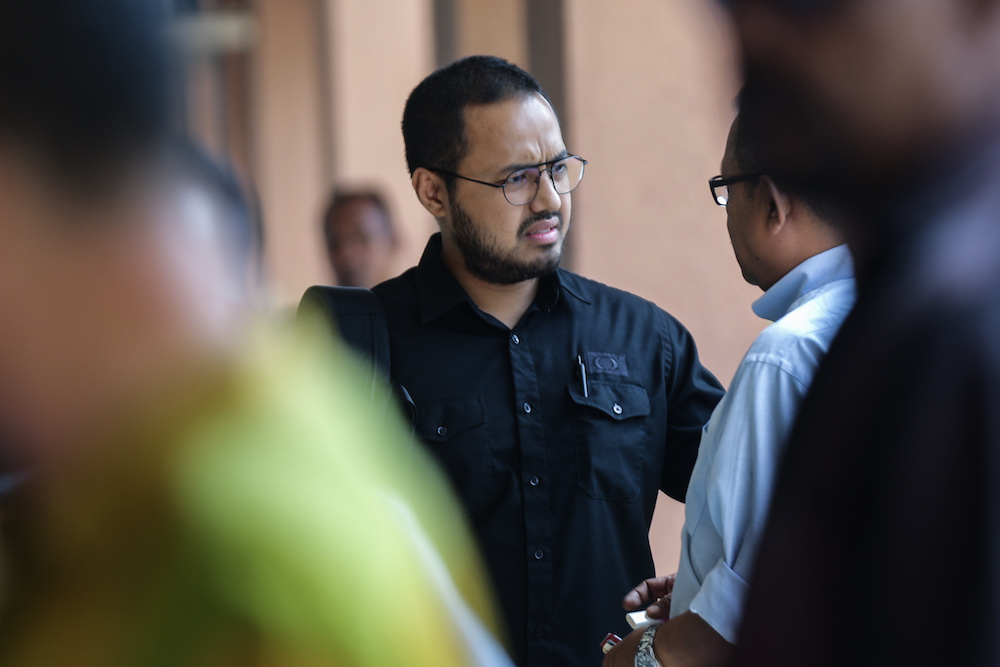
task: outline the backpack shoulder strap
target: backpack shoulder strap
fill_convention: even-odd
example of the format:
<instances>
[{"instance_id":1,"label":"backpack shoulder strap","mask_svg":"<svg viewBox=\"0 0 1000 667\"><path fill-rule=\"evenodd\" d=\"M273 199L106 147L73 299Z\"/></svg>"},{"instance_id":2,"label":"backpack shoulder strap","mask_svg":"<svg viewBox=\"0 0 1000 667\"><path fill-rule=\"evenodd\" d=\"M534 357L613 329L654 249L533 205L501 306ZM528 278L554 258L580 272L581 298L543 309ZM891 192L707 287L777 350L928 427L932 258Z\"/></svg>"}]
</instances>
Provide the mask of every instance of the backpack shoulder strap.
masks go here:
<instances>
[{"instance_id":1,"label":"backpack shoulder strap","mask_svg":"<svg viewBox=\"0 0 1000 667\"><path fill-rule=\"evenodd\" d=\"M387 383L390 375L390 350L387 318L381 302L371 290L351 287L313 286L306 290L298 306L297 318L301 320L305 316L321 316L348 345L371 363L374 395L378 385Z\"/></svg>"}]
</instances>

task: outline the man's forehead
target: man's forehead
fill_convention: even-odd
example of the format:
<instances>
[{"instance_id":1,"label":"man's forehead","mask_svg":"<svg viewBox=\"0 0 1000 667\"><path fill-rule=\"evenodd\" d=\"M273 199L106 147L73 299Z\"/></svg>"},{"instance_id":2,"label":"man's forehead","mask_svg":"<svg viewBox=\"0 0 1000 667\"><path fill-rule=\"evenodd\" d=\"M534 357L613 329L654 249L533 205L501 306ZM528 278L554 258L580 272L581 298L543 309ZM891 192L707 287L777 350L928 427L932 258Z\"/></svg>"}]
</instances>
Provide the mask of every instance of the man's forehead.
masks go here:
<instances>
[{"instance_id":1,"label":"man's forehead","mask_svg":"<svg viewBox=\"0 0 1000 667\"><path fill-rule=\"evenodd\" d=\"M464 115L467 148L464 162L499 168L509 166L515 167L538 163L555 157L566 150L557 116L547 101L539 94L528 94L488 104L466 107Z\"/></svg>"}]
</instances>

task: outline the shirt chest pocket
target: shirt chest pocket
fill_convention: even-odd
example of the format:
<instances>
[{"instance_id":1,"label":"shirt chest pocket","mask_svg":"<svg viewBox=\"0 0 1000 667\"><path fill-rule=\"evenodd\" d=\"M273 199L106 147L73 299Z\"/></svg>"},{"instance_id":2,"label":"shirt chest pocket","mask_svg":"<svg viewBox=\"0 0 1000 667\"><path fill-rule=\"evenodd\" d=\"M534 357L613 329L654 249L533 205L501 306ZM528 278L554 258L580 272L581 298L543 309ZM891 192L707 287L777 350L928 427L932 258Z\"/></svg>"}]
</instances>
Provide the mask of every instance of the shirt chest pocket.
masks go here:
<instances>
[{"instance_id":1,"label":"shirt chest pocket","mask_svg":"<svg viewBox=\"0 0 1000 667\"><path fill-rule=\"evenodd\" d=\"M426 441L434 443L445 443L462 434L486 423L486 409L482 398L476 395L424 403L417 408L416 430L419 436Z\"/></svg>"},{"instance_id":2,"label":"shirt chest pocket","mask_svg":"<svg viewBox=\"0 0 1000 667\"><path fill-rule=\"evenodd\" d=\"M419 403L416 412L416 432L448 477L466 509L474 517L489 500L495 486L495 466L492 461L491 439L485 436L488 420L485 401L478 394Z\"/></svg>"},{"instance_id":3,"label":"shirt chest pocket","mask_svg":"<svg viewBox=\"0 0 1000 667\"><path fill-rule=\"evenodd\" d=\"M577 482L581 489L594 499L631 502L640 495L644 454L647 444L650 403L645 388L630 384L596 381L590 381L588 385L588 395L584 396L579 385L569 385L568 389L573 406L573 431L576 453Z\"/></svg>"}]
</instances>

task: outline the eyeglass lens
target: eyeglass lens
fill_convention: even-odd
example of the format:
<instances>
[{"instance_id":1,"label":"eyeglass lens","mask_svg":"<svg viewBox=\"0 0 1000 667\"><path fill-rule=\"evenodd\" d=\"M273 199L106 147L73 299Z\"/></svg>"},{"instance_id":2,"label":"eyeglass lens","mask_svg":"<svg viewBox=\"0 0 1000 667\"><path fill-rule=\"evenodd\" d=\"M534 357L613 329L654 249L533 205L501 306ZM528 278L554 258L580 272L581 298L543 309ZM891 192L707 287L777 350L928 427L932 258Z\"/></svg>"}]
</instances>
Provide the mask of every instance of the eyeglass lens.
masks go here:
<instances>
[{"instance_id":1,"label":"eyeglass lens","mask_svg":"<svg viewBox=\"0 0 1000 667\"><path fill-rule=\"evenodd\" d=\"M729 185L716 185L714 188L714 192L716 203L721 206L727 206L729 197Z\"/></svg>"},{"instance_id":2,"label":"eyeglass lens","mask_svg":"<svg viewBox=\"0 0 1000 667\"><path fill-rule=\"evenodd\" d=\"M524 205L533 201L539 189L543 171L549 172L557 194L567 194L577 187L582 180L585 164L583 160L575 156L571 156L553 163L547 167L543 166L530 167L513 172L504 180L503 187L505 196L512 205Z\"/></svg>"}]
</instances>

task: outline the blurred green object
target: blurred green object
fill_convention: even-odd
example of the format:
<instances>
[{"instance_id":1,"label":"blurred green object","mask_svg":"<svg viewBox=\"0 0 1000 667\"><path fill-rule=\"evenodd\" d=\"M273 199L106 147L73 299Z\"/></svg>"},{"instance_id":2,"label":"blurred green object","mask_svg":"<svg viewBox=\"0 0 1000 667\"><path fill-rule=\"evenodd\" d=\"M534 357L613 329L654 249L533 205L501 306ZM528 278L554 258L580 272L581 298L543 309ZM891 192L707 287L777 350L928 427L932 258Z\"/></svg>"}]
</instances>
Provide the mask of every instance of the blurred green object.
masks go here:
<instances>
[{"instance_id":1,"label":"blurred green object","mask_svg":"<svg viewBox=\"0 0 1000 667\"><path fill-rule=\"evenodd\" d=\"M99 442L83 443L73 460L37 475L9 510L4 607L0 623L0 665L138 666L259 665L441 666L479 664L471 655L498 632L478 557L445 480L405 434L400 419L368 401L356 360L342 348L316 349L329 344L328 332L275 338L265 334L239 362L198 369Z\"/></svg>"}]
</instances>

